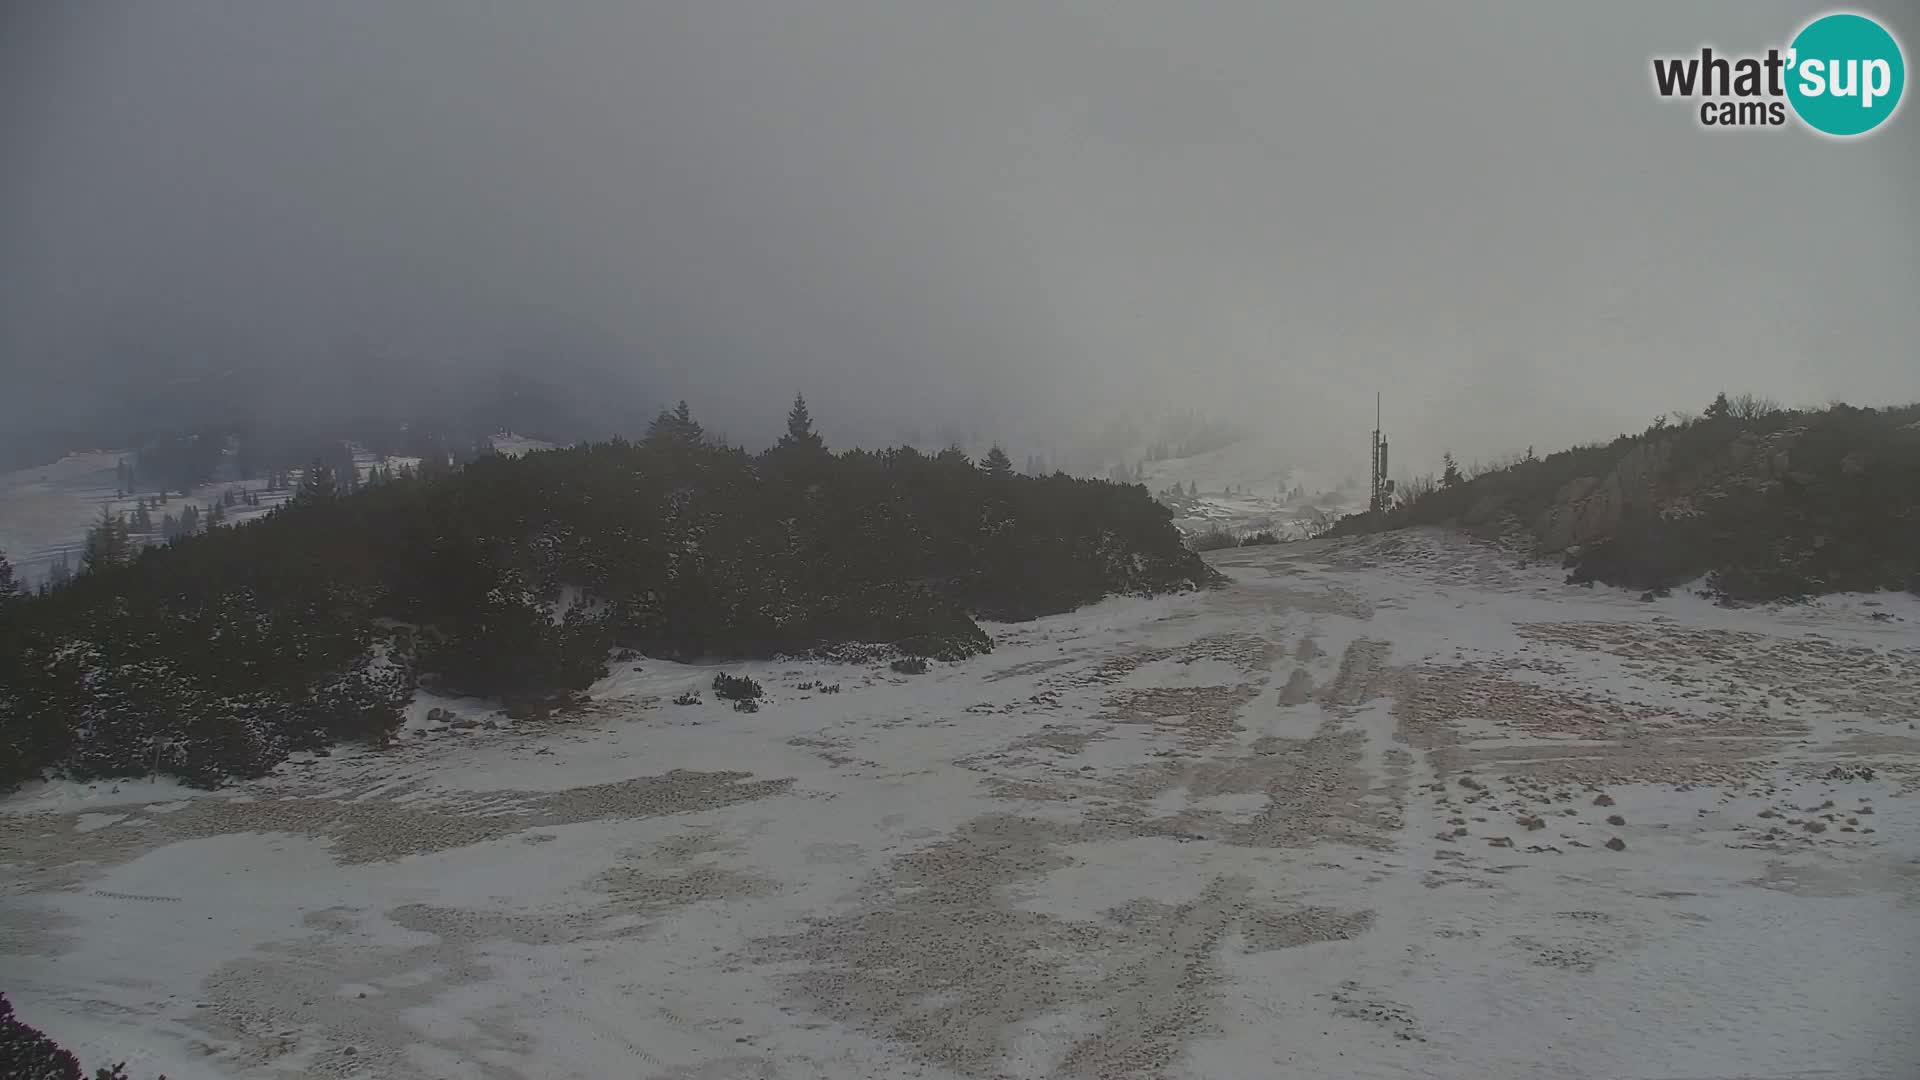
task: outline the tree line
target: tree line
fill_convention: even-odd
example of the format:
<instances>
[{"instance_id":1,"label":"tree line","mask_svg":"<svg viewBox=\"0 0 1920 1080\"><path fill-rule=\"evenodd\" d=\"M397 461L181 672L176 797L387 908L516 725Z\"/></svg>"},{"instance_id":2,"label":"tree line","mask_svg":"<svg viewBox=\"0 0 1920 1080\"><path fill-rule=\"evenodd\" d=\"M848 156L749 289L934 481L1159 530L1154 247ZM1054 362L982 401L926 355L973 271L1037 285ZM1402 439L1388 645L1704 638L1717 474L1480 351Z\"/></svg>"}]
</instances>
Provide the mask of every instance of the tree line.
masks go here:
<instances>
[{"instance_id":1,"label":"tree line","mask_svg":"<svg viewBox=\"0 0 1920 1080\"><path fill-rule=\"evenodd\" d=\"M874 642L911 656L954 660L992 647L976 619L1015 620L1064 611L1111 594L1190 589L1215 580L1143 489L1066 476L1022 477L997 447L977 464L956 448L930 455L911 448L831 453L814 430L804 399L796 399L784 436L757 456L710 438L685 404L656 418L641 441L614 440L512 458L484 453L462 467L387 478L346 492L326 462L312 462L292 499L260 519L91 558L69 584L32 597L10 589L0 619L0 786L57 766L80 778L164 771L199 783L264 772L291 752L349 739L383 742L397 726L416 685L542 708L569 700L605 673L609 649L627 648L658 657L763 657Z\"/></svg>"},{"instance_id":2,"label":"tree line","mask_svg":"<svg viewBox=\"0 0 1920 1080\"><path fill-rule=\"evenodd\" d=\"M1662 489L1691 496L1688 512L1669 514L1650 508L1646 499L1633 500L1611 533L1566 554L1569 580L1662 591L1702 577L1709 592L1734 601L1767 601L1846 591L1908 590L1920 595L1920 405L1875 409L1840 404L1812 410L1789 409L1754 395L1719 394L1702 412L1664 414L1641 432L1536 458L1531 449L1501 464L1465 470L1447 453L1440 478L1416 478L1384 515L1352 514L1334 528L1336 535L1491 518L1529 523L1557 504L1574 480L1605 477L1630 450L1651 444L1662 453L1663 471L1651 480ZM1763 480L1733 467L1759 453L1769 457ZM1696 492L1696 478L1724 472L1730 475Z\"/></svg>"}]
</instances>

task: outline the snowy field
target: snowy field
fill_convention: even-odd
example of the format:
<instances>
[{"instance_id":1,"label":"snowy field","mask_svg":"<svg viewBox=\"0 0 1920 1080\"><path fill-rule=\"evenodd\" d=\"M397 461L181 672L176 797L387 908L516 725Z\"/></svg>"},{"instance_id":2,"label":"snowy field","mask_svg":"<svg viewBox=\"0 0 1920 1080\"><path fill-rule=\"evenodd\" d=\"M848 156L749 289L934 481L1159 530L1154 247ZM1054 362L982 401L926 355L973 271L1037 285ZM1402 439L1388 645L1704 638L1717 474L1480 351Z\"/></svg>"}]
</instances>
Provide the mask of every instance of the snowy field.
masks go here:
<instances>
[{"instance_id":1,"label":"snowy field","mask_svg":"<svg viewBox=\"0 0 1920 1080\"><path fill-rule=\"evenodd\" d=\"M1219 531L1239 537L1267 531L1284 540L1297 540L1313 535L1341 516L1366 509L1366 500L1338 492L1327 492L1298 500L1236 492L1233 496L1218 492L1204 493L1182 504L1173 514L1173 525L1188 536Z\"/></svg>"},{"instance_id":2,"label":"snowy field","mask_svg":"<svg viewBox=\"0 0 1920 1080\"><path fill-rule=\"evenodd\" d=\"M1331 518L1365 509L1367 500L1364 484L1323 469L1282 465L1288 456L1281 448L1258 439L1246 439L1204 454L1145 463L1143 483L1155 493L1174 485L1197 487L1200 496L1175 513L1175 527L1189 534L1220 530L1243 536L1251 532L1270 531L1286 540L1302 537L1323 515Z\"/></svg>"},{"instance_id":3,"label":"snowy field","mask_svg":"<svg viewBox=\"0 0 1920 1080\"><path fill-rule=\"evenodd\" d=\"M71 454L54 463L0 474L0 547L26 582L34 585L45 578L58 555L65 553L74 572L79 571L86 532L99 523L103 511L131 516L140 498L154 499L154 491L142 490L123 496L118 492L116 466L122 460L133 461L135 454L122 451L90 451ZM154 505L150 512L156 531L132 536L137 544L164 542L158 526L164 513L178 516L190 503L204 511L230 489L259 495L260 506L237 505L224 508L227 524L238 524L264 515L290 497L291 491L267 492L265 478L252 480L220 479L197 487L186 497L174 491L165 506ZM375 461L371 455L356 453L356 460L363 476ZM295 483L301 470L294 470Z\"/></svg>"},{"instance_id":4,"label":"snowy field","mask_svg":"<svg viewBox=\"0 0 1920 1080\"><path fill-rule=\"evenodd\" d=\"M398 749L295 761L271 779L208 795L152 784L40 787L0 804L0 985L23 1015L95 1063L129 1058L137 1076L843 1080L857 1077L1506 1078L1906 1078L1920 1061L1920 604L1905 596L1838 598L1807 607L1726 611L1686 595L1646 603L1434 533L1217 552L1231 586L1200 596L1109 602L1071 615L996 627L994 653L917 676L808 663L729 665L766 683L767 703L745 715L712 700L712 669L653 662L619 666L584 716L517 724L473 702L421 702Z\"/></svg>"},{"instance_id":5,"label":"snowy field","mask_svg":"<svg viewBox=\"0 0 1920 1080\"><path fill-rule=\"evenodd\" d=\"M57 462L9 472L0 472L0 552L4 552L23 581L34 584L44 579L56 557L64 551L76 569L86 530L100 519L102 508L131 511L135 500L116 498L116 465L125 455L111 451L91 451L68 455ZM170 508L176 511L186 504L177 502Z\"/></svg>"}]
</instances>

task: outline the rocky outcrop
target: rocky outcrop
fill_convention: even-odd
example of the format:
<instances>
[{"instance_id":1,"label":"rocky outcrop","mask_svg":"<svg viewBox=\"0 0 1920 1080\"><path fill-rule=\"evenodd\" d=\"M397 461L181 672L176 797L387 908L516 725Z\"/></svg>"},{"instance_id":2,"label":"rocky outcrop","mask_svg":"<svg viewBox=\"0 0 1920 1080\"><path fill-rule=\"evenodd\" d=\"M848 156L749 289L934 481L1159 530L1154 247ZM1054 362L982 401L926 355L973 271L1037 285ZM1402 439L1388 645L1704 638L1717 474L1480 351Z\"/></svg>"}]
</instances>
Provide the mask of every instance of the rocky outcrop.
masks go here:
<instances>
[{"instance_id":1,"label":"rocky outcrop","mask_svg":"<svg viewBox=\"0 0 1920 1080\"><path fill-rule=\"evenodd\" d=\"M1630 507L1653 505L1663 495L1661 481L1671 458L1671 442L1665 439L1637 444L1620 457L1604 476L1576 478L1564 484L1547 509L1530 523L1540 550L1559 551L1610 535Z\"/></svg>"},{"instance_id":2,"label":"rocky outcrop","mask_svg":"<svg viewBox=\"0 0 1920 1080\"><path fill-rule=\"evenodd\" d=\"M1674 518L1698 513L1700 505L1735 485L1762 486L1775 482L1791 468L1790 446L1800 429L1789 429L1766 436L1742 431L1717 448L1680 468L1675 467L1675 451L1680 435L1650 439L1628 448L1604 475L1579 477L1565 483L1546 508L1527 523L1541 552L1561 552L1610 537L1631 512L1644 511ZM1471 513L1465 523L1473 525Z\"/></svg>"}]
</instances>

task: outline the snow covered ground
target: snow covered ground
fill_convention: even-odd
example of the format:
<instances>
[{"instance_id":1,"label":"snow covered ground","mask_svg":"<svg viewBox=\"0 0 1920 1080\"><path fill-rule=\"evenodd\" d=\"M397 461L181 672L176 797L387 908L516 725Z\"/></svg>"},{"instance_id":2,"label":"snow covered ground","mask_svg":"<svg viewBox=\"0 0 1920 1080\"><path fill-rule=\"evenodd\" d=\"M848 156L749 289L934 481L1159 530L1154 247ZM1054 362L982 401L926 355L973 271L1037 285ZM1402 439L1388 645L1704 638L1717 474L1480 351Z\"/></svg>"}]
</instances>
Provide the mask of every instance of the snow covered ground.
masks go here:
<instances>
[{"instance_id":1,"label":"snow covered ground","mask_svg":"<svg viewBox=\"0 0 1920 1080\"><path fill-rule=\"evenodd\" d=\"M530 452L554 449L558 444L525 436L510 432L502 432L491 436L492 447L500 453L509 456L518 457Z\"/></svg>"},{"instance_id":2,"label":"snow covered ground","mask_svg":"<svg viewBox=\"0 0 1920 1080\"><path fill-rule=\"evenodd\" d=\"M760 712L734 713L707 690L715 669L644 660L617 668L583 716L515 723L472 702L435 701L456 723L415 716L397 749L299 760L271 779L207 795L167 787L37 788L0 806L0 985L23 1015L95 1063L130 1058L137 1076L608 1078L1088 1077L1911 1078L1920 1059L1920 733L1920 604L1909 597L1847 597L1798 608L1723 611L1687 595L1646 603L1434 533L1217 552L1232 585L1205 595L1111 602L1031 624L993 627L995 652L919 676L810 663L733 664L768 687Z\"/></svg>"},{"instance_id":3,"label":"snow covered ground","mask_svg":"<svg viewBox=\"0 0 1920 1080\"><path fill-rule=\"evenodd\" d=\"M1188 534L1220 530L1239 535L1268 530L1284 538L1302 537L1321 515L1336 517L1363 509L1367 502L1364 483L1330 469L1288 464L1289 454L1269 438L1246 438L1204 454L1141 463L1142 483L1154 494L1173 487L1197 489L1198 498L1179 502L1174 524Z\"/></svg>"},{"instance_id":4,"label":"snow covered ground","mask_svg":"<svg viewBox=\"0 0 1920 1080\"><path fill-rule=\"evenodd\" d=\"M1364 463L1357 478L1335 469L1302 465L1269 434L1262 433L1201 454L1141 463L1146 485L1156 491L1173 484L1195 485L1203 492L1222 492L1230 488L1246 498L1283 504L1286 496L1297 489L1307 496L1341 494L1364 499ZM1365 459L1364 441L1356 456Z\"/></svg>"},{"instance_id":5,"label":"snow covered ground","mask_svg":"<svg viewBox=\"0 0 1920 1080\"><path fill-rule=\"evenodd\" d=\"M116 499L116 465L123 455L110 451L92 451L68 455L57 462L0 474L0 547L23 580L33 584L43 579L57 555L64 551L76 567L86 529L100 518L102 507L131 510L134 501Z\"/></svg>"},{"instance_id":6,"label":"snow covered ground","mask_svg":"<svg viewBox=\"0 0 1920 1080\"><path fill-rule=\"evenodd\" d=\"M1260 532L1270 532L1283 539L1299 539L1315 535L1340 517L1363 509L1366 500L1338 492L1327 492L1298 500L1242 493L1237 490L1234 494L1205 493L1177 505L1174 520L1175 527L1189 535L1222 531L1241 537Z\"/></svg>"}]
</instances>

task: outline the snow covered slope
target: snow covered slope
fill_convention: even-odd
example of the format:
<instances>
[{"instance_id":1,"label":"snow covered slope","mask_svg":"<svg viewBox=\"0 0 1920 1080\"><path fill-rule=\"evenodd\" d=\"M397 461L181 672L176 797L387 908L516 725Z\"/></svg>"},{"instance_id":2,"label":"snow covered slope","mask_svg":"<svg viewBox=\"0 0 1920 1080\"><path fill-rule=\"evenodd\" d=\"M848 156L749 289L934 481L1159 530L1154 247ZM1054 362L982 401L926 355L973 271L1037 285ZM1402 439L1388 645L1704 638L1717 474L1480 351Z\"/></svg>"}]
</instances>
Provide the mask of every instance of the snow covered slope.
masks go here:
<instances>
[{"instance_id":1,"label":"snow covered slope","mask_svg":"<svg viewBox=\"0 0 1920 1080\"><path fill-rule=\"evenodd\" d=\"M1364 493L1364 474L1356 481L1333 470L1300 465L1283 450L1259 438L1247 438L1203 454L1141 463L1145 482L1152 491L1177 483L1196 485L1201 492L1222 492L1231 489L1250 498L1282 500L1297 489L1304 497L1325 496L1342 491ZM1364 458L1364 444L1359 455Z\"/></svg>"},{"instance_id":2,"label":"snow covered slope","mask_svg":"<svg viewBox=\"0 0 1920 1080\"><path fill-rule=\"evenodd\" d=\"M507 456L518 457L530 452L554 449L558 444L508 432L501 432L489 437L494 450Z\"/></svg>"},{"instance_id":3,"label":"snow covered slope","mask_svg":"<svg viewBox=\"0 0 1920 1080\"><path fill-rule=\"evenodd\" d=\"M536 725L454 701L455 723L421 720L397 749L294 761L269 780L215 794L46 788L0 805L0 966L19 1013L83 1054L174 1077L1004 1077L1910 1077L1920 1044L1911 1014L1920 962L1920 606L1910 597L1841 597L1797 609L1726 611L1687 596L1643 603L1436 533L1222 551L1226 589L1152 601L1124 600L995 632L994 653L918 676L809 663L730 664L768 687L760 712L734 713L706 690L716 670L644 660L617 669L585 716Z\"/></svg>"},{"instance_id":4,"label":"snow covered slope","mask_svg":"<svg viewBox=\"0 0 1920 1080\"><path fill-rule=\"evenodd\" d=\"M1255 435L1204 453L1184 457L1136 462L1142 484L1156 494L1170 489L1193 490L1198 494L1194 499L1176 500L1176 526L1188 534L1221 529L1239 535L1257 531L1271 531L1283 537L1297 537L1323 514L1335 517L1362 509L1366 501L1364 483L1334 470L1299 464L1273 442Z\"/></svg>"},{"instance_id":5,"label":"snow covered slope","mask_svg":"<svg viewBox=\"0 0 1920 1080\"><path fill-rule=\"evenodd\" d=\"M56 556L64 551L77 569L79 552L87 528L100 517L102 508L131 509L133 501L116 499L116 465L124 455L110 451L93 451L69 455L57 462L0 474L0 547L25 583L35 584L44 579Z\"/></svg>"},{"instance_id":6,"label":"snow covered slope","mask_svg":"<svg viewBox=\"0 0 1920 1080\"><path fill-rule=\"evenodd\" d=\"M99 521L103 508L114 514L131 514L141 496L153 498L151 490L120 496L117 491L116 464L136 457L132 451L90 451L70 454L58 462L0 474L0 547L25 582L32 586L45 579L56 557L64 552L77 573L87 531ZM227 524L238 524L264 515L290 498L292 491L267 491L265 478L244 481L221 478L197 487L187 497L174 493L166 506L151 510L156 532L132 537L136 543L161 542L158 524L164 512L177 515L190 503L205 509L231 489L259 494L260 506L237 505L225 508ZM382 459L356 446L353 450L356 467L363 480L374 465L418 466L419 458L397 457ZM551 444L509 435L508 454L548 448ZM296 485L304 470L293 469L290 480Z\"/></svg>"}]
</instances>

